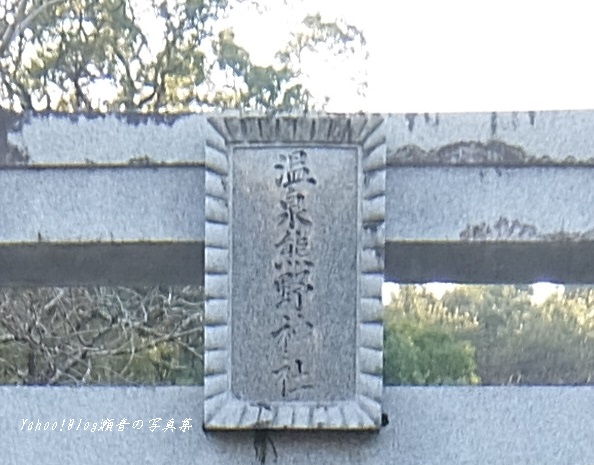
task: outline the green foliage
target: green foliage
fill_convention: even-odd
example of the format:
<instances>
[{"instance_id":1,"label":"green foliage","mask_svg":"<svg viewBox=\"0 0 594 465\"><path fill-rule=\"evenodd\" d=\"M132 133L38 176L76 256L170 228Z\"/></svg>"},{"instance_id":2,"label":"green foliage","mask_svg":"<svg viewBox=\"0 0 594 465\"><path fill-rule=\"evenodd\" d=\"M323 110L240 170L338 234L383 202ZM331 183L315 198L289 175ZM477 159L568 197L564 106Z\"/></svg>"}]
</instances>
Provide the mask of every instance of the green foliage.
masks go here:
<instances>
[{"instance_id":1,"label":"green foliage","mask_svg":"<svg viewBox=\"0 0 594 465\"><path fill-rule=\"evenodd\" d=\"M289 66L299 65L302 61L304 53L309 52L315 53L321 44L334 53L340 55L349 53L354 54L359 49L363 48L366 42L362 31L354 26L335 22L324 22L319 14L305 16L303 22L304 30L300 32L292 33L290 42L285 48L277 53L277 57L285 64Z\"/></svg>"},{"instance_id":2,"label":"green foliage","mask_svg":"<svg viewBox=\"0 0 594 465\"><path fill-rule=\"evenodd\" d=\"M219 33L218 40L214 42L213 47L218 60L219 69L230 71L237 82L227 88L228 92L218 92L216 103L225 108L239 108L243 107L264 110L279 107L287 100L284 95L284 88L294 76L288 67L284 66L278 69L272 66L257 66L251 62L249 53L235 43L235 36L232 30L227 29ZM294 109L305 103L300 97L295 103Z\"/></svg>"},{"instance_id":3,"label":"green foliage","mask_svg":"<svg viewBox=\"0 0 594 465\"><path fill-rule=\"evenodd\" d=\"M591 288L570 288L562 296L553 296L541 304L533 303L530 288L518 286L459 286L438 299L421 287L403 286L400 293L386 309L386 381L401 384L475 383L480 379L481 384L576 384L591 383L594 376L594 292Z\"/></svg>"},{"instance_id":4,"label":"green foliage","mask_svg":"<svg viewBox=\"0 0 594 465\"><path fill-rule=\"evenodd\" d=\"M464 384L478 384L480 380L476 373L475 353L474 348L469 342L457 339L455 332L457 328L465 326L464 320L455 315L449 314L448 310L436 299L424 290L418 290L411 286L402 288L399 294L386 310L384 378L387 384L437 385Z\"/></svg>"},{"instance_id":5,"label":"green foliage","mask_svg":"<svg viewBox=\"0 0 594 465\"><path fill-rule=\"evenodd\" d=\"M397 325L387 328L385 344L386 360L384 368L385 380L387 384L434 385L469 384L478 384L480 380L475 371L474 349L471 344L456 340L455 336L449 333L444 328L436 326L424 326L414 322L404 320Z\"/></svg>"},{"instance_id":6,"label":"green foliage","mask_svg":"<svg viewBox=\"0 0 594 465\"><path fill-rule=\"evenodd\" d=\"M304 28L279 52L277 62L262 67L253 63L248 52L235 42L234 32L229 29L216 33L217 22L233 5L226 0L148 0L141 2L130 0L8 0L5 8L0 10L0 106L17 110L24 109L72 111L131 111L175 113L213 107L226 108L248 108L261 111L292 110L306 111L310 106L310 95L301 82L301 58L305 50L312 53L324 47L337 54L353 53L364 44L363 34L354 26L322 21L319 15L307 16L303 23Z\"/></svg>"}]
</instances>

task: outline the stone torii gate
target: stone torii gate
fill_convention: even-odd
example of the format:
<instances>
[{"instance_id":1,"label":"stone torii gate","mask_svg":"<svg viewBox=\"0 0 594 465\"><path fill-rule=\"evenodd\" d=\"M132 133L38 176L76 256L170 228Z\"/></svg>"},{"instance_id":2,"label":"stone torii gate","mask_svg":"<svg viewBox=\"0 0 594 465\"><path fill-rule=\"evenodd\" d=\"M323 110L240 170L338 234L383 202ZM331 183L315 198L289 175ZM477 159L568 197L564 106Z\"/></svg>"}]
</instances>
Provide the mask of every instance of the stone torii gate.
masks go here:
<instances>
[{"instance_id":1,"label":"stone torii gate","mask_svg":"<svg viewBox=\"0 0 594 465\"><path fill-rule=\"evenodd\" d=\"M332 379L352 379L348 392L338 395L322 383L294 399L256 382L268 372L235 371L239 355L217 360L215 354L232 351L229 332L243 340L228 313L206 328L206 387L0 388L2 436L8 439L8 463L45 462L53 454L63 462L161 463L166 462L250 463L255 460L254 447L283 463L505 463L572 464L594 462L591 444L594 390L589 387L466 387L456 388L382 387L376 361L381 359L381 332L376 331L379 314L368 305L380 296L376 277L383 269L385 280L406 283L437 281L472 283L593 282L594 197L594 112L529 112L504 114L324 115L303 119L238 118L231 115L184 115L173 117L130 115L0 115L0 283L5 286L205 283L213 301L239 299L215 277L234 273L228 266L249 252L249 247L233 256L232 228L239 223L255 241L290 234L311 237L311 249L302 248L301 259L312 262L312 286L340 294L345 288L332 289L327 276L338 269L331 263L340 250L355 250L353 272L344 276L358 292L351 295L353 339L336 337L332 347L353 343L339 361L357 369L332 372L332 364L324 365L323 349L311 362ZM194 426L188 434L137 432L21 431L22 419L45 422L68 420L98 421L120 411L129 418L190 417ZM312 228L275 230L276 206L298 195L311 214ZM290 190L280 156L309 172L322 196L310 190ZM350 222L352 240L327 253L314 242L333 248L327 237L338 237L332 227ZM272 246L262 260L272 265L260 277L277 282L274 265L285 252ZM272 212L270 218L246 213L251 206L237 202L248 197ZM226 395L239 392L246 402L230 405ZM315 200L327 195L339 209L329 209ZM306 431L271 431L262 437L256 429L297 428ZM203 400L227 399L203 411ZM207 303L207 319L221 309ZM359 401L356 405L340 403L351 394ZM245 379L240 388L225 376ZM266 234L256 234L257 224L266 224ZM243 323L258 314L246 310ZM248 190L233 194L231 187L243 186ZM308 365L298 357L300 375ZM308 305L298 302L295 317ZM329 322L308 320L314 328ZM271 199L257 195L271 188ZM339 215L352 204L352 215ZM266 348L246 345L251 350L265 352ZM256 249L265 250L267 241L260 241ZM211 431L223 428L251 431ZM339 431L313 431L312 427Z\"/></svg>"}]
</instances>

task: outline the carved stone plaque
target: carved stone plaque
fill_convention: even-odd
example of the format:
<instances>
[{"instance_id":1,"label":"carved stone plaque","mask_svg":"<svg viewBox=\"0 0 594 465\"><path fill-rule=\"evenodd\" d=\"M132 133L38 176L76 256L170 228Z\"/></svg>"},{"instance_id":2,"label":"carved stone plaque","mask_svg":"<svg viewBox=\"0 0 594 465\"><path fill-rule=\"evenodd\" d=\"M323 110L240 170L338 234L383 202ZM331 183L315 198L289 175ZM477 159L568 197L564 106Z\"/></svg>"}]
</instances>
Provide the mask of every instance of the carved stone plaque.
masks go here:
<instances>
[{"instance_id":1,"label":"carved stone plaque","mask_svg":"<svg viewBox=\"0 0 594 465\"><path fill-rule=\"evenodd\" d=\"M295 118L212 118L208 121L220 136L209 139L206 146L205 262L205 428L212 429L373 429L380 427L383 355L383 329L381 321L381 286L383 277L384 214L385 206L385 143L381 117L353 117Z\"/></svg>"}]
</instances>

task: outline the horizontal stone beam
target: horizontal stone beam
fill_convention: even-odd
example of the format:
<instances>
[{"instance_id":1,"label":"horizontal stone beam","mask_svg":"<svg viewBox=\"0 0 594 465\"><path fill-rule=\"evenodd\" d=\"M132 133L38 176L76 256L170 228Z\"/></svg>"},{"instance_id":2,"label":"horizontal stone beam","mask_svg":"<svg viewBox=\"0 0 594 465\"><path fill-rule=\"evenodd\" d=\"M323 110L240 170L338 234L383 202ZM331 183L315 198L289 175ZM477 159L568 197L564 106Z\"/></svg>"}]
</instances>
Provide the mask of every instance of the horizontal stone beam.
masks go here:
<instances>
[{"instance_id":1,"label":"horizontal stone beam","mask_svg":"<svg viewBox=\"0 0 594 465\"><path fill-rule=\"evenodd\" d=\"M587 206L594 204L594 167L473 167L467 166L445 167L392 167L388 169L386 193L386 237L398 241L463 241L499 241L540 242L594 240L594 212Z\"/></svg>"},{"instance_id":2,"label":"horizontal stone beam","mask_svg":"<svg viewBox=\"0 0 594 465\"><path fill-rule=\"evenodd\" d=\"M548 111L540 112L417 114L403 114L385 115L388 162L395 164L477 164L522 165L581 164L594 165L594 111ZM0 165L61 166L160 164L201 164L204 160L204 141L211 136L217 137L204 114L189 114L172 116L131 114L78 114L38 113L19 115L0 111Z\"/></svg>"},{"instance_id":3,"label":"horizontal stone beam","mask_svg":"<svg viewBox=\"0 0 594 465\"><path fill-rule=\"evenodd\" d=\"M105 286L134 285L202 285L204 281L203 273L204 265L204 242L176 241L178 242L78 243L48 243L0 245L0 285L5 286L25 287L98 285Z\"/></svg>"},{"instance_id":4,"label":"horizontal stone beam","mask_svg":"<svg viewBox=\"0 0 594 465\"><path fill-rule=\"evenodd\" d=\"M209 130L206 118L195 114L173 116L129 114L73 114L45 113L17 115L0 111L0 165L24 165L31 167L108 165L113 166L130 166L149 163L190 165L204 162L204 150L203 143Z\"/></svg>"},{"instance_id":5,"label":"horizontal stone beam","mask_svg":"<svg viewBox=\"0 0 594 465\"><path fill-rule=\"evenodd\" d=\"M503 114L385 115L388 161L386 181L386 279L404 283L438 281L477 283L526 283L542 280L571 283L594 283L594 274L586 258L591 255L594 239L594 175L591 149L594 145L594 112L529 112ZM17 115L1 113L0 122L0 285L130 284L187 284L203 282L204 228L204 146L206 138L221 138L202 114L171 117L132 115Z\"/></svg>"},{"instance_id":6,"label":"horizontal stone beam","mask_svg":"<svg viewBox=\"0 0 594 465\"><path fill-rule=\"evenodd\" d=\"M421 241L434 242L541 242L594 240L594 211L586 207L594 203L594 167L392 167L387 169L386 206L386 239L391 242ZM0 197L2 204L0 211L0 243L9 243L138 242L198 241L204 240L204 168L199 166L187 167L159 167L145 168L53 168L35 169L25 168L0 170Z\"/></svg>"},{"instance_id":7,"label":"horizontal stone beam","mask_svg":"<svg viewBox=\"0 0 594 465\"><path fill-rule=\"evenodd\" d=\"M200 167L172 167L138 168L107 167L93 168L38 168L0 169L0 243L105 243L195 241L204 238L204 169Z\"/></svg>"},{"instance_id":8,"label":"horizontal stone beam","mask_svg":"<svg viewBox=\"0 0 594 465\"><path fill-rule=\"evenodd\" d=\"M385 280L405 284L435 282L446 282L466 284L530 284L543 281L559 283L588 285L594 283L594 269L591 258L594 253L594 241L578 242L474 242L470 243L456 242L408 242L389 242L386 246L386 263Z\"/></svg>"},{"instance_id":9,"label":"horizontal stone beam","mask_svg":"<svg viewBox=\"0 0 594 465\"><path fill-rule=\"evenodd\" d=\"M594 283L594 269L588 261L594 247L594 211L583 207L594 203L594 167L410 167L390 166L387 177L386 246L386 279L403 283L438 281L477 283L527 283L542 280L572 283ZM0 170L0 226L0 282L7 285L122 284L130 283L187 284L203 282L204 219L204 167L145 167L9 169Z\"/></svg>"},{"instance_id":10,"label":"horizontal stone beam","mask_svg":"<svg viewBox=\"0 0 594 465\"><path fill-rule=\"evenodd\" d=\"M204 283L204 242L170 242L155 243L101 244L102 243L0 245L0 282L4 286L26 287L30 286L123 285L200 285ZM492 283L505 283L526 284L542 281L576 284L593 284L594 273L590 258L594 255L594 242L520 243L471 243L387 242L385 280L402 283L450 282L471 284Z\"/></svg>"},{"instance_id":11,"label":"horizontal stone beam","mask_svg":"<svg viewBox=\"0 0 594 465\"><path fill-rule=\"evenodd\" d=\"M389 387L384 390L383 412L388 424L379 431L371 433L326 431L298 432L204 432L202 412L203 391L202 387L83 387L79 388L9 387L0 387L0 427L4 444L3 463L12 464L42 463L128 464L203 463L226 465L241 463L312 464L362 464L397 463L407 465L455 465L470 464L497 465L511 463L547 465L594 464L591 427L594 414L594 387ZM104 420L111 420L112 427L98 431ZM170 419L175 430L163 431ZM180 430L186 418L191 428ZM153 432L151 419L160 418ZM123 419L123 431L117 429Z\"/></svg>"}]
</instances>

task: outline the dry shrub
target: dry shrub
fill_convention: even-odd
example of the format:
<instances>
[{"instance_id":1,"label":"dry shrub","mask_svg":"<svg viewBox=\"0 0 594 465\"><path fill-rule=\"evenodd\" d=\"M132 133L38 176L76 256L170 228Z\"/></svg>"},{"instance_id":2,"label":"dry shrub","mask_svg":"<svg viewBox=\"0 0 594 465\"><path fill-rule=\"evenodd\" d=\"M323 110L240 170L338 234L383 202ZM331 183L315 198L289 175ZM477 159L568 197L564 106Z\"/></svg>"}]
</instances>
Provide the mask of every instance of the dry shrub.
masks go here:
<instances>
[{"instance_id":1,"label":"dry shrub","mask_svg":"<svg viewBox=\"0 0 594 465\"><path fill-rule=\"evenodd\" d=\"M16 289L10 288L0 289L0 383L19 384L128 384L132 383L167 384L175 383L188 384L202 383L203 314L203 292L200 287L183 287L92 287Z\"/></svg>"}]
</instances>

